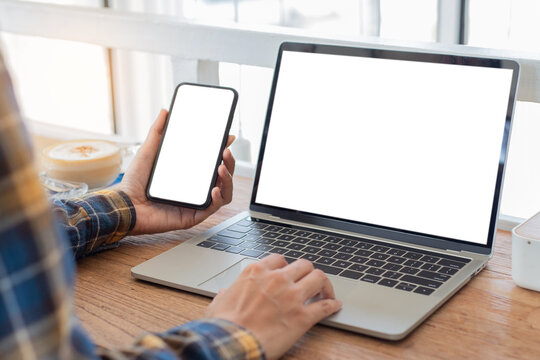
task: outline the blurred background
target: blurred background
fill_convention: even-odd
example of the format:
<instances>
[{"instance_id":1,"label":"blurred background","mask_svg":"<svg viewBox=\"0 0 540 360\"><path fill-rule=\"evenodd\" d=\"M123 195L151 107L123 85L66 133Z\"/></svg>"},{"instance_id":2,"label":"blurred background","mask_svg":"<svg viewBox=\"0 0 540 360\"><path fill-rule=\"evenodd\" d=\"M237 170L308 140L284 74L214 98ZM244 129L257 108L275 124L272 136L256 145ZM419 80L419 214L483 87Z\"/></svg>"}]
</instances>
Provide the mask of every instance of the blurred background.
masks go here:
<instances>
[{"instance_id":1,"label":"blurred background","mask_svg":"<svg viewBox=\"0 0 540 360\"><path fill-rule=\"evenodd\" d=\"M165 15L174 19L224 25L244 25L252 29L296 29L301 33L340 39L390 39L408 45L421 47L423 43L457 44L530 53L535 58L540 51L540 2L532 0L219 0L41 0L36 2L50 4L76 6L91 12L96 9L154 15ZM92 44L25 35L1 31L0 38L24 117L35 123L105 135L120 135L132 142L142 141L160 108L168 108L176 80L173 73L179 65L169 56L143 52L108 48ZM540 159L540 103L520 101L517 108L502 213L520 218L529 217L540 209L540 193L536 185L540 180L540 167L536 165ZM236 88L241 95L232 132L243 137L245 146L236 150L236 157L247 167L256 161L273 72L271 68L220 62L218 68L219 84ZM58 24L59 32L64 24Z\"/></svg>"}]
</instances>

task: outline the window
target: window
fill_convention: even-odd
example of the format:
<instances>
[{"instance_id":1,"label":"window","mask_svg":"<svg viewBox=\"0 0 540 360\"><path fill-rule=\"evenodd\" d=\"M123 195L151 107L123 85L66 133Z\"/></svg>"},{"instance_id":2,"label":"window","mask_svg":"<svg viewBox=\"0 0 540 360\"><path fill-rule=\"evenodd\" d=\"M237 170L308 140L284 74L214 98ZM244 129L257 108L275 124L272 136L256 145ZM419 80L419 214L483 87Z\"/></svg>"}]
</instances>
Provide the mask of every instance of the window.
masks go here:
<instances>
[{"instance_id":1,"label":"window","mask_svg":"<svg viewBox=\"0 0 540 360\"><path fill-rule=\"evenodd\" d=\"M239 89L240 97L232 132L245 138L244 142L237 142L234 149L237 159L245 165L256 161L273 72L270 61L237 61L238 57L220 54L213 58L211 49L206 49L202 61L185 53L187 60L161 46L159 53L144 38L145 48L127 44L117 37L118 48L103 47L107 39L102 36L96 45L41 37L38 24L26 22L23 36L7 32L19 30L19 24L5 26L9 19L1 9L16 7L15 2L0 2L0 33L24 115L33 120L106 134L116 133L135 141L143 140L160 107L168 107L174 86L181 81L216 82ZM527 60L534 70L527 73L528 81L538 87L536 75L540 68L538 56L533 53L540 51L540 24L536 20L540 15L540 3L534 0L337 0L154 0L40 0L39 3L79 6L62 9L76 17L85 18L84 13L103 15L116 14L125 29L130 20L138 21L141 27L155 30L155 22L173 23L177 20L186 19L201 22L227 27L237 23L242 27L237 33L250 34L249 39L271 39L263 34L270 33L280 39L288 39L283 33L307 39L333 38L370 43L376 37L406 45L421 42L461 43L473 46L526 51L515 56ZM516 111L501 213L523 218L540 208L540 193L535 187L540 178L534 169L540 160L540 149L534 136L540 116L540 99L530 91L533 103L519 102ZM21 1L28 8L45 9L45 16L55 16L55 7ZM89 22L78 30L87 33L93 23ZM204 33L200 33L195 42L205 43ZM200 77L201 65L208 76ZM81 34L81 41L95 41L86 37ZM262 34L242 28L261 30ZM19 15L18 21L24 23L24 16ZM59 36L48 31L50 37ZM268 44L260 44L268 51ZM155 18L152 14L167 16ZM444 50L444 44L435 46Z\"/></svg>"}]
</instances>

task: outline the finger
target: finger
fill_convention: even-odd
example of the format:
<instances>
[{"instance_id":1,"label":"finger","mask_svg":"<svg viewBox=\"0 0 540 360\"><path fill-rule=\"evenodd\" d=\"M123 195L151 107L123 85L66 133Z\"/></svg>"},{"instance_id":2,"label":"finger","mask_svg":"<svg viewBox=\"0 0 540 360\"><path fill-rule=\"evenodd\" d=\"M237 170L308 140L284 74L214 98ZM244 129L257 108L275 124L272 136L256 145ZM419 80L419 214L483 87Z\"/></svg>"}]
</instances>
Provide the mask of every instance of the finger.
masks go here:
<instances>
[{"instance_id":1,"label":"finger","mask_svg":"<svg viewBox=\"0 0 540 360\"><path fill-rule=\"evenodd\" d=\"M220 165L218 169L219 181L218 180L221 196L225 204L229 204L232 200L233 192L233 180L232 176L224 165Z\"/></svg>"},{"instance_id":2,"label":"finger","mask_svg":"<svg viewBox=\"0 0 540 360\"><path fill-rule=\"evenodd\" d=\"M298 283L303 293L305 301L320 293L324 299L335 299L335 293L333 287L331 283L325 274L321 270L317 269L312 271L300 280Z\"/></svg>"},{"instance_id":3,"label":"finger","mask_svg":"<svg viewBox=\"0 0 540 360\"><path fill-rule=\"evenodd\" d=\"M232 153L229 149L225 149L223 155L223 162L226 167L231 175L235 174L234 173L235 167L235 159L232 154Z\"/></svg>"},{"instance_id":4,"label":"finger","mask_svg":"<svg viewBox=\"0 0 540 360\"><path fill-rule=\"evenodd\" d=\"M283 272L287 274L287 276L295 282L299 281L301 279L308 274L312 272L314 268L312 263L304 259L298 259L283 269Z\"/></svg>"},{"instance_id":5,"label":"finger","mask_svg":"<svg viewBox=\"0 0 540 360\"><path fill-rule=\"evenodd\" d=\"M141 151L153 154L157 153L157 149L161 140L162 135L164 130L168 112L166 110L162 109L158 115L156 120L152 126L149 132L145 141L139 150Z\"/></svg>"},{"instance_id":6,"label":"finger","mask_svg":"<svg viewBox=\"0 0 540 360\"><path fill-rule=\"evenodd\" d=\"M342 303L340 300L332 299L324 299L308 304L306 307L306 311L308 315L311 319L311 322L313 325L325 318L340 310L342 307Z\"/></svg>"},{"instance_id":7,"label":"finger","mask_svg":"<svg viewBox=\"0 0 540 360\"><path fill-rule=\"evenodd\" d=\"M227 148L235 141L236 137L233 135L229 135L228 138L226 148Z\"/></svg>"},{"instance_id":8,"label":"finger","mask_svg":"<svg viewBox=\"0 0 540 360\"><path fill-rule=\"evenodd\" d=\"M276 254L272 254L264 258L259 262L266 267L271 270L274 270L279 269L284 267L288 264L287 263L285 259L282 255Z\"/></svg>"}]
</instances>

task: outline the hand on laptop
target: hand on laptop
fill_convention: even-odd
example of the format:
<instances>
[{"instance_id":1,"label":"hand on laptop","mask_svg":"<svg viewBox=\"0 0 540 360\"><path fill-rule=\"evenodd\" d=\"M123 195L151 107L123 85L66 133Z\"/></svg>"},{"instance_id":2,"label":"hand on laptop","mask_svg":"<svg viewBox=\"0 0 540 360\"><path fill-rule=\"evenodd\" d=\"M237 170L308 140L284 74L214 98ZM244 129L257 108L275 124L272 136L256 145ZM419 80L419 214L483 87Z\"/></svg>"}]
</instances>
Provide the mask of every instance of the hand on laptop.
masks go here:
<instances>
[{"instance_id":1,"label":"hand on laptop","mask_svg":"<svg viewBox=\"0 0 540 360\"><path fill-rule=\"evenodd\" d=\"M324 273L320 270L314 270L313 264L303 258L288 265L283 256L272 254L259 262L249 265L229 288L219 293L207 309L207 316L229 320L250 330L260 342L268 359L275 359L281 356L307 331L318 322L339 310L341 306L341 301L335 299L333 287ZM321 300L306 305L306 301L321 293Z\"/></svg>"},{"instance_id":2,"label":"hand on laptop","mask_svg":"<svg viewBox=\"0 0 540 360\"><path fill-rule=\"evenodd\" d=\"M163 132L167 115L167 110L161 110L146 139L131 164L118 188L126 193L132 201L135 207L137 220L131 234L155 233L189 228L201 222L214 213L222 206L230 203L232 199L233 187L232 175L234 171L235 161L229 149L225 150L223 154L223 164L219 166L217 185L212 191L212 203L206 210L197 210L152 202L146 198L146 187ZM228 147L234 140L234 136L229 136Z\"/></svg>"}]
</instances>

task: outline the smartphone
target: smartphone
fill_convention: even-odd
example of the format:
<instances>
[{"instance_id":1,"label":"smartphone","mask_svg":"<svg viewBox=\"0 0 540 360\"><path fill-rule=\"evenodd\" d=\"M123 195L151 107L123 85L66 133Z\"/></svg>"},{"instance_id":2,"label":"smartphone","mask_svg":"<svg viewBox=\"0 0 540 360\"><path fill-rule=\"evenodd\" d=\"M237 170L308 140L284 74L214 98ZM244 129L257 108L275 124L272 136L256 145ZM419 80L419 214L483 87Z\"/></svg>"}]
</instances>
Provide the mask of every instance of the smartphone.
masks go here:
<instances>
[{"instance_id":1,"label":"smartphone","mask_svg":"<svg viewBox=\"0 0 540 360\"><path fill-rule=\"evenodd\" d=\"M187 83L181 83L176 87L169 111L161 141L151 172L146 191L147 198L154 201L198 209L207 208L211 202L211 190L215 186L218 175L217 170L222 161L222 155L226 145L238 98L237 92L233 88Z\"/></svg>"}]
</instances>

